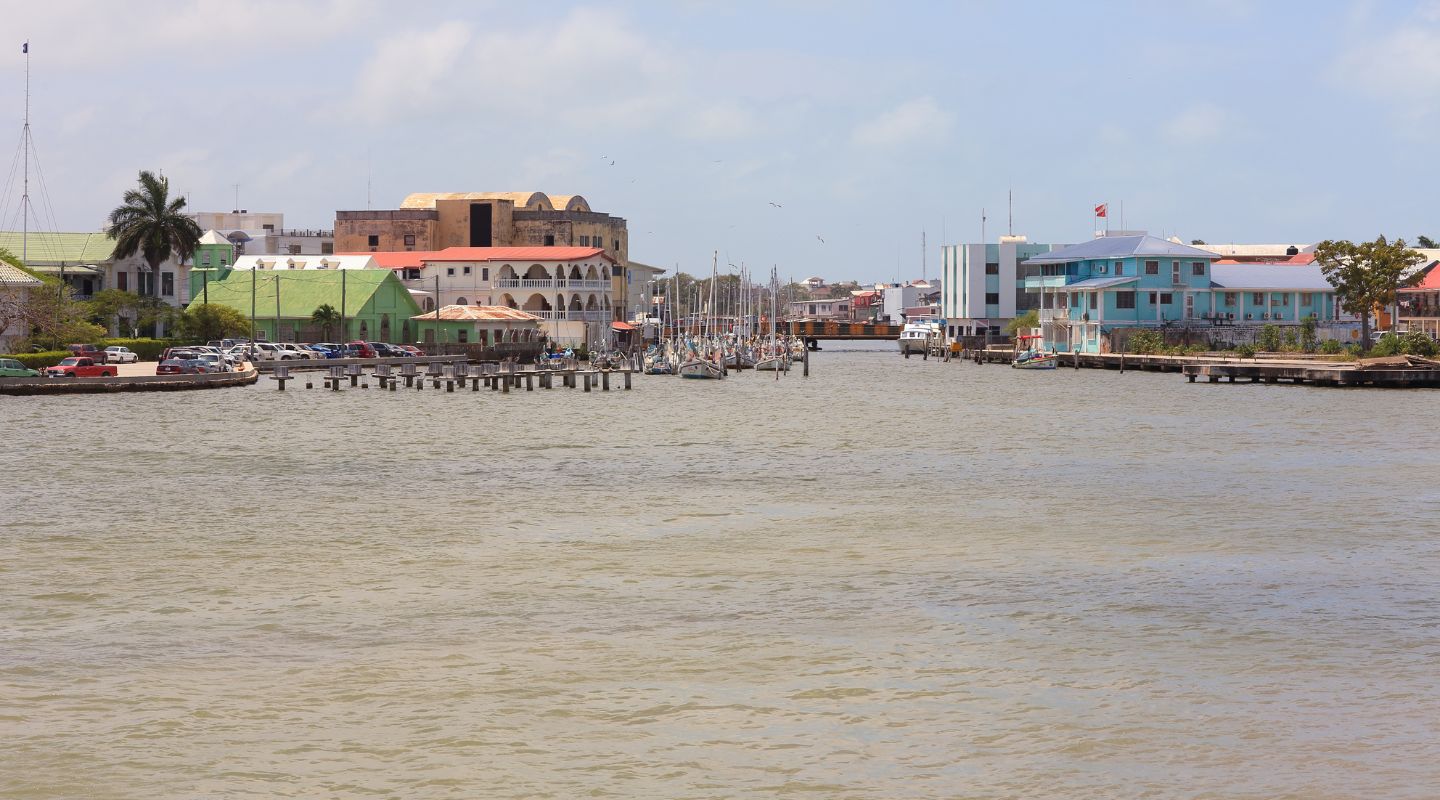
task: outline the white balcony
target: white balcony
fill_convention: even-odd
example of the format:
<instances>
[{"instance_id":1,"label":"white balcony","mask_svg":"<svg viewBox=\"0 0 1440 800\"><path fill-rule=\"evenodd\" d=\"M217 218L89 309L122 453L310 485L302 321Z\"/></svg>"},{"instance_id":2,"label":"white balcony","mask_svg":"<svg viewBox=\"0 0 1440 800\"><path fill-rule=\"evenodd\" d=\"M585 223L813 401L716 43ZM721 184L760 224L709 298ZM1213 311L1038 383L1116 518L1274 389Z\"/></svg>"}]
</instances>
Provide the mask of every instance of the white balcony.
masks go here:
<instances>
[{"instance_id":1,"label":"white balcony","mask_svg":"<svg viewBox=\"0 0 1440 800\"><path fill-rule=\"evenodd\" d=\"M543 310L541 311L526 311L526 313L532 314L543 320L561 320L595 322L603 322L613 320L613 312L604 310L592 311L565 311Z\"/></svg>"},{"instance_id":2,"label":"white balcony","mask_svg":"<svg viewBox=\"0 0 1440 800\"><path fill-rule=\"evenodd\" d=\"M610 291L613 286L610 280L558 279L499 279L494 282L497 289L518 289L588 291Z\"/></svg>"},{"instance_id":3,"label":"white balcony","mask_svg":"<svg viewBox=\"0 0 1440 800\"><path fill-rule=\"evenodd\" d=\"M1070 317L1068 308L1064 309L1039 309L1039 318L1041 322L1064 321L1068 321Z\"/></svg>"}]
</instances>

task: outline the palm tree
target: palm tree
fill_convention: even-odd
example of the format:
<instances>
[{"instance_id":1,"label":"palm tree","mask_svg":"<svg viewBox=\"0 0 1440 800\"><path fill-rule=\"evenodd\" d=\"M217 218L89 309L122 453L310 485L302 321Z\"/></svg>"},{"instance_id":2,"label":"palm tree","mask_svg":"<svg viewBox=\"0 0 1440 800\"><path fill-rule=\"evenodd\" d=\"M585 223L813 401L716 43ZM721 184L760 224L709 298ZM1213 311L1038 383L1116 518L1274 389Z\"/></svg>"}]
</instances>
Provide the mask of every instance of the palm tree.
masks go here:
<instances>
[{"instance_id":1,"label":"palm tree","mask_svg":"<svg viewBox=\"0 0 1440 800\"><path fill-rule=\"evenodd\" d=\"M122 205L110 212L107 236L116 241L115 258L127 258L139 252L152 271L151 296L158 297L159 285L154 277L160 265L174 254L183 262L189 259L195 251L202 233L197 223L181 212L187 201L182 197L170 200L168 179L143 169L138 176L139 188L126 191Z\"/></svg>"},{"instance_id":2,"label":"palm tree","mask_svg":"<svg viewBox=\"0 0 1440 800\"><path fill-rule=\"evenodd\" d=\"M341 322L341 316L339 311L328 303L321 305L315 309L311 316L311 322L322 328L325 340L329 340L332 327Z\"/></svg>"}]
</instances>

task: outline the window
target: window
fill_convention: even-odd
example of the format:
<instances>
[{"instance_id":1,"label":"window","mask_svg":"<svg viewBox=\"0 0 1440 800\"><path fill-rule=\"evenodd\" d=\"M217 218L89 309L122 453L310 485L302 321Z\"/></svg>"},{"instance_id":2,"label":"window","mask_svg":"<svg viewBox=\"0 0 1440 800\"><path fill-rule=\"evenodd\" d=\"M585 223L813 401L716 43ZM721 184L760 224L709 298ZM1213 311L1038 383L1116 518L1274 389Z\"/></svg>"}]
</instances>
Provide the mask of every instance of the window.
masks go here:
<instances>
[{"instance_id":1,"label":"window","mask_svg":"<svg viewBox=\"0 0 1440 800\"><path fill-rule=\"evenodd\" d=\"M456 299L455 302L456 305L468 305L468 299L462 296Z\"/></svg>"},{"instance_id":2,"label":"window","mask_svg":"<svg viewBox=\"0 0 1440 800\"><path fill-rule=\"evenodd\" d=\"M1152 291L1147 294L1148 300L1149 305L1156 305L1158 302L1158 293L1153 291Z\"/></svg>"},{"instance_id":3,"label":"window","mask_svg":"<svg viewBox=\"0 0 1440 800\"><path fill-rule=\"evenodd\" d=\"M985 294L985 303L988 305L999 305L999 292L991 292Z\"/></svg>"},{"instance_id":4,"label":"window","mask_svg":"<svg viewBox=\"0 0 1440 800\"><path fill-rule=\"evenodd\" d=\"M1136 293L1133 291L1118 291L1115 293L1116 301L1116 309L1132 309L1136 308Z\"/></svg>"},{"instance_id":5,"label":"window","mask_svg":"<svg viewBox=\"0 0 1440 800\"><path fill-rule=\"evenodd\" d=\"M334 246L333 242L322 242L320 248L322 255L330 255L334 253Z\"/></svg>"},{"instance_id":6,"label":"window","mask_svg":"<svg viewBox=\"0 0 1440 800\"><path fill-rule=\"evenodd\" d=\"M368 242L367 246L372 247L379 247L379 235L369 235L367 238Z\"/></svg>"},{"instance_id":7,"label":"window","mask_svg":"<svg viewBox=\"0 0 1440 800\"><path fill-rule=\"evenodd\" d=\"M161 294L167 296L174 296L175 292L174 272L163 272L161 276L161 281L162 285Z\"/></svg>"},{"instance_id":8,"label":"window","mask_svg":"<svg viewBox=\"0 0 1440 800\"><path fill-rule=\"evenodd\" d=\"M579 237L581 246L589 246L590 242L590 237L587 235L583 235Z\"/></svg>"},{"instance_id":9,"label":"window","mask_svg":"<svg viewBox=\"0 0 1440 800\"><path fill-rule=\"evenodd\" d=\"M1192 276L1204 276L1206 273L1204 262L1192 262Z\"/></svg>"},{"instance_id":10,"label":"window","mask_svg":"<svg viewBox=\"0 0 1440 800\"><path fill-rule=\"evenodd\" d=\"M999 275L999 264L987 262L985 265L985 275Z\"/></svg>"},{"instance_id":11,"label":"window","mask_svg":"<svg viewBox=\"0 0 1440 800\"><path fill-rule=\"evenodd\" d=\"M1289 306L1290 296L1288 293L1279 294L1280 300L1280 305L1285 306Z\"/></svg>"},{"instance_id":12,"label":"window","mask_svg":"<svg viewBox=\"0 0 1440 800\"><path fill-rule=\"evenodd\" d=\"M555 236L552 234L545 234L543 240L544 246L554 246L555 242Z\"/></svg>"},{"instance_id":13,"label":"window","mask_svg":"<svg viewBox=\"0 0 1440 800\"><path fill-rule=\"evenodd\" d=\"M262 230L269 231L274 231L274 224L262 224Z\"/></svg>"},{"instance_id":14,"label":"window","mask_svg":"<svg viewBox=\"0 0 1440 800\"><path fill-rule=\"evenodd\" d=\"M482 277L481 275L483 281L489 281L490 277L488 268L482 268Z\"/></svg>"},{"instance_id":15,"label":"window","mask_svg":"<svg viewBox=\"0 0 1440 800\"><path fill-rule=\"evenodd\" d=\"M613 249L617 251L620 249L620 242L617 238L614 241Z\"/></svg>"},{"instance_id":16,"label":"window","mask_svg":"<svg viewBox=\"0 0 1440 800\"><path fill-rule=\"evenodd\" d=\"M301 245L297 244L290 244L287 248L289 255L301 255Z\"/></svg>"},{"instance_id":17,"label":"window","mask_svg":"<svg viewBox=\"0 0 1440 800\"><path fill-rule=\"evenodd\" d=\"M1299 304L1308 306L1313 304L1313 294L1308 292L1301 292L1300 297Z\"/></svg>"},{"instance_id":18,"label":"window","mask_svg":"<svg viewBox=\"0 0 1440 800\"><path fill-rule=\"evenodd\" d=\"M1233 292L1225 292L1223 296L1223 304L1227 306L1234 306L1237 302L1237 293Z\"/></svg>"},{"instance_id":19,"label":"window","mask_svg":"<svg viewBox=\"0 0 1440 800\"><path fill-rule=\"evenodd\" d=\"M1266 301L1264 293L1254 292L1251 299L1252 305L1259 306L1264 306Z\"/></svg>"},{"instance_id":20,"label":"window","mask_svg":"<svg viewBox=\"0 0 1440 800\"><path fill-rule=\"evenodd\" d=\"M1089 294L1089 310L1097 310L1098 293L1093 292Z\"/></svg>"},{"instance_id":21,"label":"window","mask_svg":"<svg viewBox=\"0 0 1440 800\"><path fill-rule=\"evenodd\" d=\"M1113 269L1115 275L1122 275L1124 268L1124 261L1115 261L1113 267L1114 265L1114 271Z\"/></svg>"},{"instance_id":22,"label":"window","mask_svg":"<svg viewBox=\"0 0 1440 800\"><path fill-rule=\"evenodd\" d=\"M1173 295L1170 293L1161 293L1159 299L1160 305L1168 305L1173 304Z\"/></svg>"},{"instance_id":23,"label":"window","mask_svg":"<svg viewBox=\"0 0 1440 800\"><path fill-rule=\"evenodd\" d=\"M446 270L447 277L453 277L455 274L455 269L452 267L447 267Z\"/></svg>"},{"instance_id":24,"label":"window","mask_svg":"<svg viewBox=\"0 0 1440 800\"><path fill-rule=\"evenodd\" d=\"M460 343L468 343L468 330L462 328L457 331L457 341Z\"/></svg>"},{"instance_id":25,"label":"window","mask_svg":"<svg viewBox=\"0 0 1440 800\"><path fill-rule=\"evenodd\" d=\"M1145 275L1159 275L1159 261L1146 261L1144 263Z\"/></svg>"},{"instance_id":26,"label":"window","mask_svg":"<svg viewBox=\"0 0 1440 800\"><path fill-rule=\"evenodd\" d=\"M413 234L406 234L403 238L403 242L405 246L416 246L416 236Z\"/></svg>"},{"instance_id":27,"label":"window","mask_svg":"<svg viewBox=\"0 0 1440 800\"><path fill-rule=\"evenodd\" d=\"M469 275L473 272L471 266L464 266L461 273L465 275Z\"/></svg>"}]
</instances>

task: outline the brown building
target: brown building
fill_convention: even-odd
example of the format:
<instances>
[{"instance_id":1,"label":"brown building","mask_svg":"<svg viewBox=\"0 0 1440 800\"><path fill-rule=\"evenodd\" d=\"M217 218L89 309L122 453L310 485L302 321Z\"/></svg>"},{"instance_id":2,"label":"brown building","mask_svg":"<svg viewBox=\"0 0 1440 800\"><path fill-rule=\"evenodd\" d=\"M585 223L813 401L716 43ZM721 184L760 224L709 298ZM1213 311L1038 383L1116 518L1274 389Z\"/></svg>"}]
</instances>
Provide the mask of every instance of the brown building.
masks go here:
<instances>
[{"instance_id":1,"label":"brown building","mask_svg":"<svg viewBox=\"0 0 1440 800\"><path fill-rule=\"evenodd\" d=\"M618 313L627 297L628 233L625 219L591 211L587 201L579 195L548 195L539 192L493 193L419 193L408 195L397 210L337 211L335 226L335 251L342 253L401 251L439 251L449 247L505 247L536 246L599 247L621 267L614 272L614 304Z\"/></svg>"}]
</instances>

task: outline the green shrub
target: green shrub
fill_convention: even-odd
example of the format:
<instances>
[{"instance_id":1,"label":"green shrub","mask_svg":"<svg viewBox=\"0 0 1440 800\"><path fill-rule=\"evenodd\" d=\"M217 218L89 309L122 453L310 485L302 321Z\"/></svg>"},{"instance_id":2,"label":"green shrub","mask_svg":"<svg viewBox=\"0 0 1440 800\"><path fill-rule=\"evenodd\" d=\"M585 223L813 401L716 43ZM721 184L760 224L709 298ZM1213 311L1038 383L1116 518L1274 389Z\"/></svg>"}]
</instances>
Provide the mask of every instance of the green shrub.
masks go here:
<instances>
[{"instance_id":1,"label":"green shrub","mask_svg":"<svg viewBox=\"0 0 1440 800\"><path fill-rule=\"evenodd\" d=\"M1360 344L1356 342L1345 344L1344 348L1344 352L1351 357L1358 357L1362 355L1364 351Z\"/></svg>"},{"instance_id":2,"label":"green shrub","mask_svg":"<svg viewBox=\"0 0 1440 800\"><path fill-rule=\"evenodd\" d=\"M1254 358L1257 349L1252 345L1246 344L1242 344L1235 347L1235 352L1238 357L1243 358Z\"/></svg>"},{"instance_id":3,"label":"green shrub","mask_svg":"<svg viewBox=\"0 0 1440 800\"><path fill-rule=\"evenodd\" d=\"M1424 357L1430 357L1435 355L1437 351L1436 343L1430 336L1419 331L1412 331L1400 337L1402 353Z\"/></svg>"},{"instance_id":4,"label":"green shrub","mask_svg":"<svg viewBox=\"0 0 1440 800\"><path fill-rule=\"evenodd\" d=\"M1280 350L1281 346L1281 332L1277 325L1267 324L1262 327L1257 340L1257 346L1260 351L1271 352L1276 352Z\"/></svg>"},{"instance_id":5,"label":"green shrub","mask_svg":"<svg viewBox=\"0 0 1440 800\"><path fill-rule=\"evenodd\" d=\"M1385 332L1372 349L1370 354L1375 357L1385 357L1398 355L1403 353L1403 339L1392 332Z\"/></svg>"},{"instance_id":6,"label":"green shrub","mask_svg":"<svg viewBox=\"0 0 1440 800\"><path fill-rule=\"evenodd\" d=\"M1283 335L1283 342L1284 350L1288 352L1292 352L1300 349L1298 333L1297 329L1293 327L1285 327Z\"/></svg>"},{"instance_id":7,"label":"green shrub","mask_svg":"<svg viewBox=\"0 0 1440 800\"><path fill-rule=\"evenodd\" d=\"M15 359L31 369L42 369L58 364L62 359L72 356L69 351L45 351L36 353L24 353L14 354L6 357Z\"/></svg>"},{"instance_id":8,"label":"green shrub","mask_svg":"<svg viewBox=\"0 0 1440 800\"><path fill-rule=\"evenodd\" d=\"M97 345L102 349L109 346L125 346L137 354L140 360L145 361L157 360L159 356L166 348L188 343L173 339L164 339L142 338L137 339L125 338L104 339Z\"/></svg>"},{"instance_id":9,"label":"green shrub","mask_svg":"<svg viewBox=\"0 0 1440 800\"><path fill-rule=\"evenodd\" d=\"M1165 353L1165 344L1163 336L1158 331L1144 330L1138 330L1129 337L1127 349L1130 353L1141 355Z\"/></svg>"},{"instance_id":10,"label":"green shrub","mask_svg":"<svg viewBox=\"0 0 1440 800\"><path fill-rule=\"evenodd\" d=\"M1316 319L1312 317L1307 317L1301 323L1299 340L1301 349L1305 352L1314 352L1316 348L1316 330L1317 326Z\"/></svg>"},{"instance_id":11,"label":"green shrub","mask_svg":"<svg viewBox=\"0 0 1440 800\"><path fill-rule=\"evenodd\" d=\"M1343 347L1339 341L1332 339L1328 339L1321 343L1318 348L1318 353L1329 355L1336 355L1342 353Z\"/></svg>"}]
</instances>

